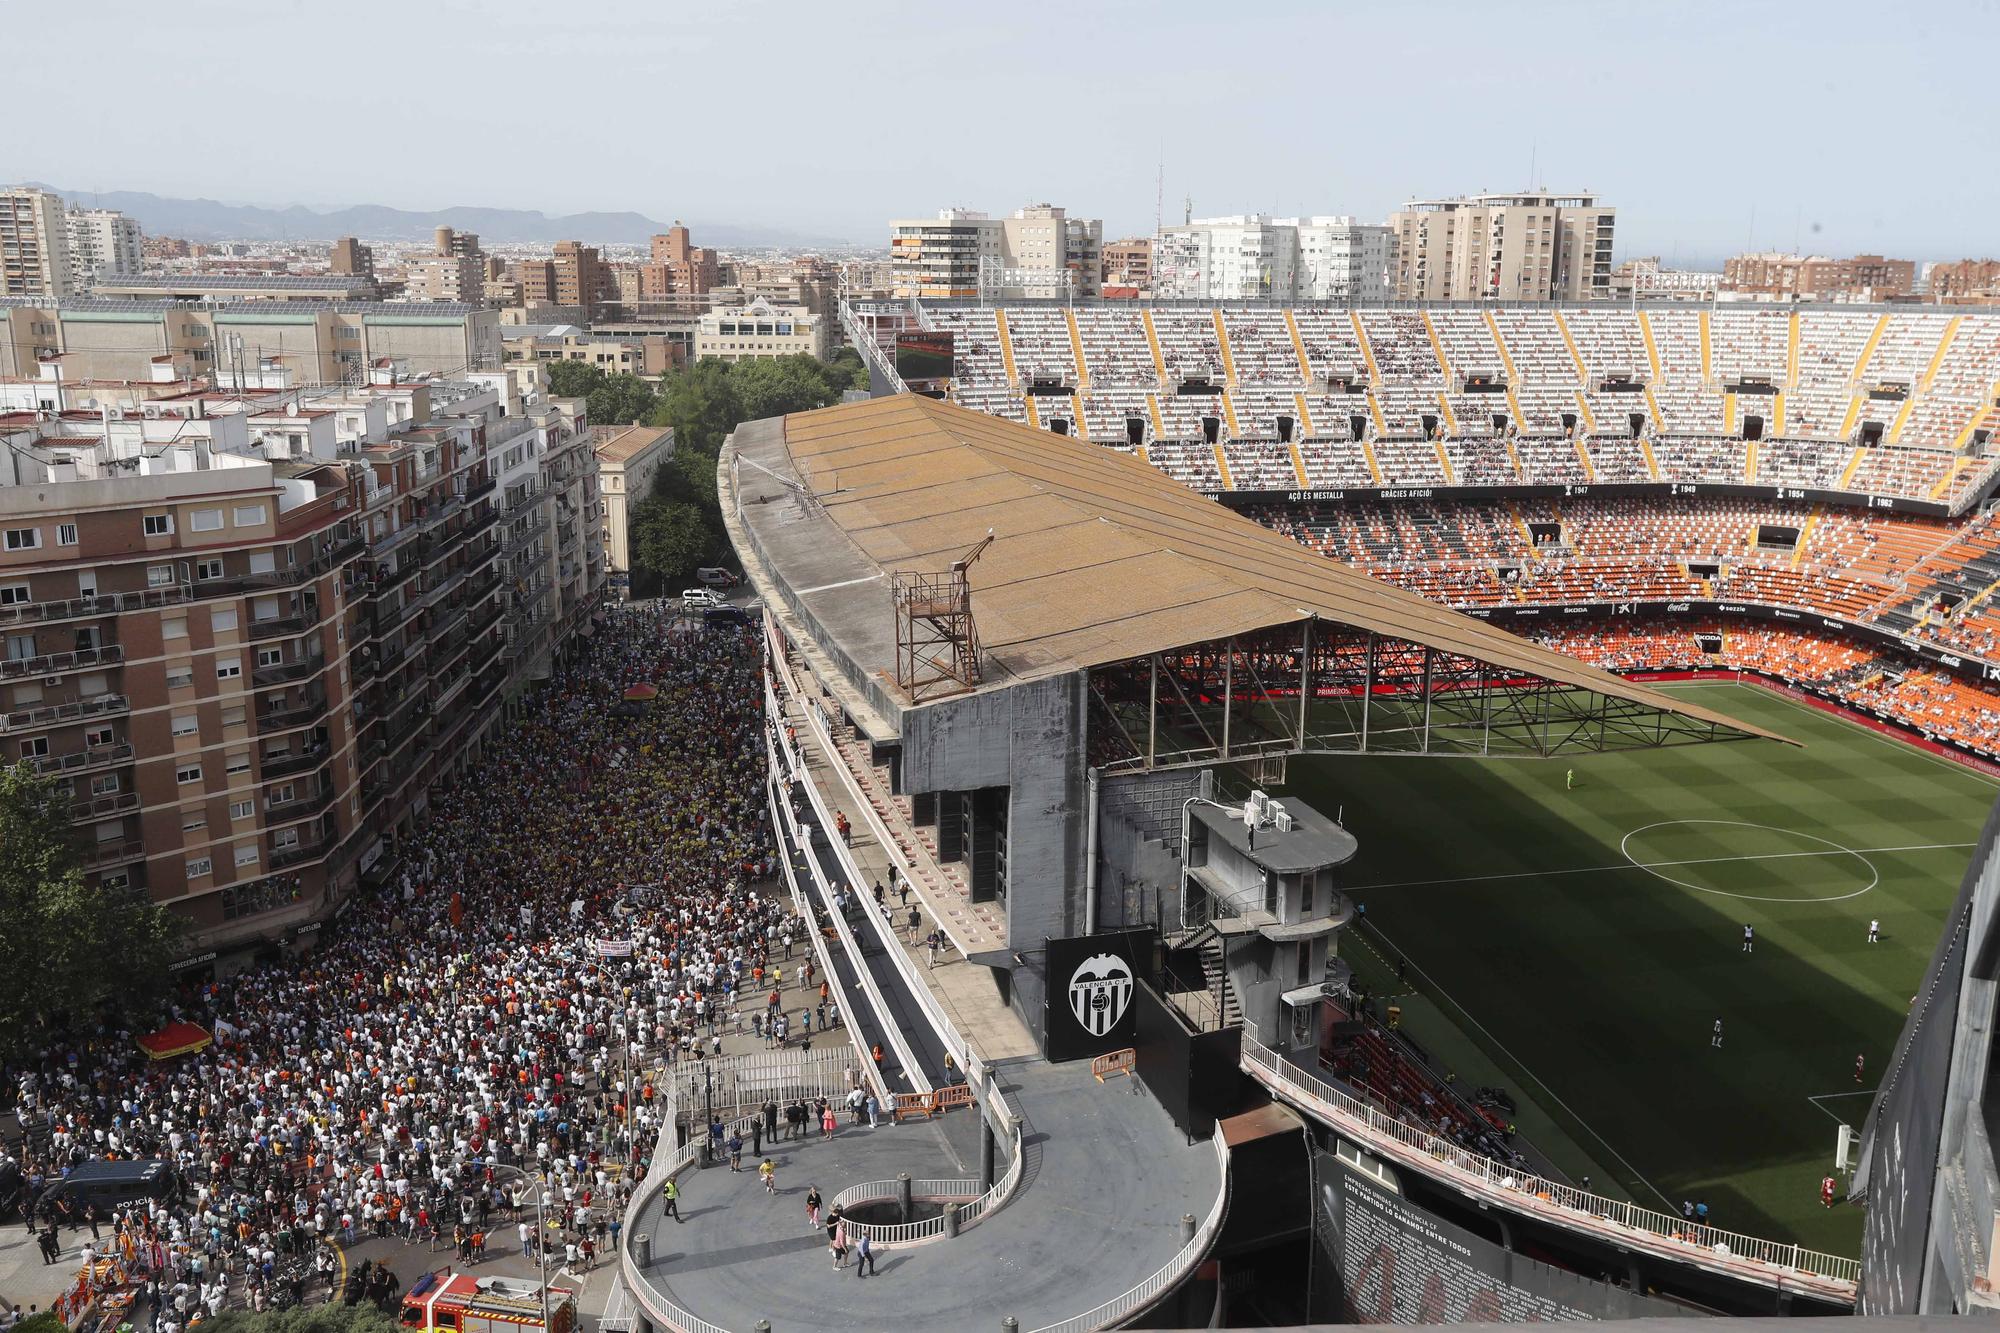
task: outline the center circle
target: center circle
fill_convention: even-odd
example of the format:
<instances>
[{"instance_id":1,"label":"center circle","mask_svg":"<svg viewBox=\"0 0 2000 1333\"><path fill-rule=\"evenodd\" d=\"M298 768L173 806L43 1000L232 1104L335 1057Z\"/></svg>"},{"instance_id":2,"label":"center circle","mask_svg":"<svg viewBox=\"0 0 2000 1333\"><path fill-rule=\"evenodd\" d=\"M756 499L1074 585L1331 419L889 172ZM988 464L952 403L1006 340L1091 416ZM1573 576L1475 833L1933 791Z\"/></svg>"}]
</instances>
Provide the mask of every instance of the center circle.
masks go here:
<instances>
[{"instance_id":1,"label":"center circle","mask_svg":"<svg viewBox=\"0 0 2000 1333\"><path fill-rule=\"evenodd\" d=\"M1748 901L1784 903L1821 903L1848 900L1869 892L1881 882L1878 868L1859 852L1814 834L1744 821L1689 819L1657 822L1634 829L1623 836L1618 849L1632 866L1678 887L1715 896ZM1747 890L1796 885L1801 893L1766 893Z\"/></svg>"}]
</instances>

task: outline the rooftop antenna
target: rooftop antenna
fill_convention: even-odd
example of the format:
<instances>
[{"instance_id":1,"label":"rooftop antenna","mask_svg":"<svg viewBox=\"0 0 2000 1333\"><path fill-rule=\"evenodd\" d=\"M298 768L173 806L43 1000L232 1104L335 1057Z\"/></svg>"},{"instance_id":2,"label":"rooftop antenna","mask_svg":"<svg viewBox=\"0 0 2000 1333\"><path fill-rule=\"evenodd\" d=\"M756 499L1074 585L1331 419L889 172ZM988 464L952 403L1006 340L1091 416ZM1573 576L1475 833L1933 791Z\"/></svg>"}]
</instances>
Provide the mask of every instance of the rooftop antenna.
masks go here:
<instances>
[{"instance_id":1,"label":"rooftop antenna","mask_svg":"<svg viewBox=\"0 0 2000 1333\"><path fill-rule=\"evenodd\" d=\"M1536 182L1536 170L1538 158L1538 140L1531 140L1531 165L1528 183L1528 188L1531 193L1538 188Z\"/></svg>"},{"instance_id":2,"label":"rooftop antenna","mask_svg":"<svg viewBox=\"0 0 2000 1333\"><path fill-rule=\"evenodd\" d=\"M1192 203L1191 194L1184 197L1184 225L1191 225Z\"/></svg>"},{"instance_id":3,"label":"rooftop antenna","mask_svg":"<svg viewBox=\"0 0 2000 1333\"><path fill-rule=\"evenodd\" d=\"M1162 229L1163 213L1164 165L1164 143L1162 139L1158 171L1156 177L1156 193L1155 236L1159 235Z\"/></svg>"}]
</instances>

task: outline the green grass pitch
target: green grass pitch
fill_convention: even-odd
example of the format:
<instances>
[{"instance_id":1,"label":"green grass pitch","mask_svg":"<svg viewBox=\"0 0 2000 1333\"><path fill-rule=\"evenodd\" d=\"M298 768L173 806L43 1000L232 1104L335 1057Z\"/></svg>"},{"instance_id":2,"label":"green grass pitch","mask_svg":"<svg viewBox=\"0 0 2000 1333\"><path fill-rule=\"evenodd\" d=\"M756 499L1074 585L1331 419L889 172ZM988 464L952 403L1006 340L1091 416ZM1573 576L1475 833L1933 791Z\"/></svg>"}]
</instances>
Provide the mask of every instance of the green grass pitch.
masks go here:
<instances>
[{"instance_id":1,"label":"green grass pitch","mask_svg":"<svg viewBox=\"0 0 2000 1333\"><path fill-rule=\"evenodd\" d=\"M1341 943L1365 976L1394 982L1385 960L1400 951L1410 966L1404 987L1427 995L1588 1156L1596 1187L1660 1207L1705 1197L1715 1225L1849 1255L1859 1253L1860 1210L1820 1206L1818 1183L1832 1168L1838 1122L1860 1125L1877 1082L1941 930L1997 786L1975 772L1748 685L1689 685L1675 691L1805 743L1802 749L1756 740L1550 761L1331 757L1292 761L1288 790L1344 820L1361 845L1345 879L1385 948L1350 930ZM1743 925L1755 927L1755 953L1742 952ZM1710 1046L1715 1018L1724 1022L1723 1047ZM1881 943L1866 942L1870 919L1881 921ZM1865 1057L1865 1082L1854 1082L1855 1055Z\"/></svg>"}]
</instances>

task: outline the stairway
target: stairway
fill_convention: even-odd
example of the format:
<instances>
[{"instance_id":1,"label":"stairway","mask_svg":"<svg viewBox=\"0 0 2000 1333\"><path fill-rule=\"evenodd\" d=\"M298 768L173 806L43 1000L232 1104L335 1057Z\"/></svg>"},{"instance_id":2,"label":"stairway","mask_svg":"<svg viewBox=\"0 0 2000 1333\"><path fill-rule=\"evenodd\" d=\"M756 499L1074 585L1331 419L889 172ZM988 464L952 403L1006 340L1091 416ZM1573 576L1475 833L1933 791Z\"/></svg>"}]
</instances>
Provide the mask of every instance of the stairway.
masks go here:
<instances>
[{"instance_id":1,"label":"stairway","mask_svg":"<svg viewBox=\"0 0 2000 1333\"><path fill-rule=\"evenodd\" d=\"M1220 1027L1241 1027L1243 1015L1235 990L1229 982L1220 939L1212 935L1201 944L1200 954L1210 996L1220 1017Z\"/></svg>"}]
</instances>

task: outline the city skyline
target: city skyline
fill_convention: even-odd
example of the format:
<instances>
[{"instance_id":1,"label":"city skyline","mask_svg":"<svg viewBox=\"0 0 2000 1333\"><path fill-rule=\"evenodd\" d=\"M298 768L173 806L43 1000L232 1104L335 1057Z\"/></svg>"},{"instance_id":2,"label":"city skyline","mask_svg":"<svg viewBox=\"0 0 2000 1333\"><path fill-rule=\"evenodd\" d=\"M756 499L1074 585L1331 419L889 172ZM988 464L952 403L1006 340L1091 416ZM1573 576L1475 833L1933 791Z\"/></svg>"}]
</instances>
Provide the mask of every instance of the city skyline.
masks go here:
<instances>
[{"instance_id":1,"label":"city skyline","mask_svg":"<svg viewBox=\"0 0 2000 1333\"><path fill-rule=\"evenodd\" d=\"M412 51L449 49L463 71L572 69L583 89L632 90L670 73L656 116L638 99L630 133L587 132L546 99L495 97L468 122L462 81L413 77L405 60L360 60L303 87L290 64L258 57L324 35L308 10L271 13L230 0L203 0L140 45L96 42L97 20L49 6L25 17L27 45L92 51L102 95L72 98L63 62L35 62L15 73L25 99L63 103L62 127L0 161L7 180L53 180L76 192L130 190L322 209L369 204L424 210L466 205L562 213L629 210L706 225L759 222L869 245L886 241L888 221L959 204L999 215L1044 199L1105 223L1105 237L1152 233L1155 221L1246 213L1347 214L1379 223L1406 199L1533 186L1592 192L1620 211L1619 254L1711 266L1746 249L1885 254L1939 261L1993 250L1976 219L2000 203L1995 142L1972 82L1936 79L1935 54L2000 28L1988 6L1941 4L1891 30L1871 31L1858 5L1528 6L1503 23L1464 3L1385 11L1274 3L1219 26L1205 6L1114 4L1061 15L1067 42L1051 42L1034 6L926 23L923 10L887 2L833 11L780 0L670 13L616 0L565 10L566 25L529 28L472 5L356 6L352 30ZM211 151L196 158L150 150L133 130L203 63L228 71L244 112L204 98ZM337 129L359 151L255 151L274 105ZM1921 211L1855 187L1872 163L1882 179L1929 181ZM832 77L799 83L793 52L824 53ZM484 138L546 171L499 170ZM1863 95L1895 86L1923 87L1922 99ZM394 106L394 122L371 127L372 109ZM831 96L833 115L801 113Z\"/></svg>"}]
</instances>

